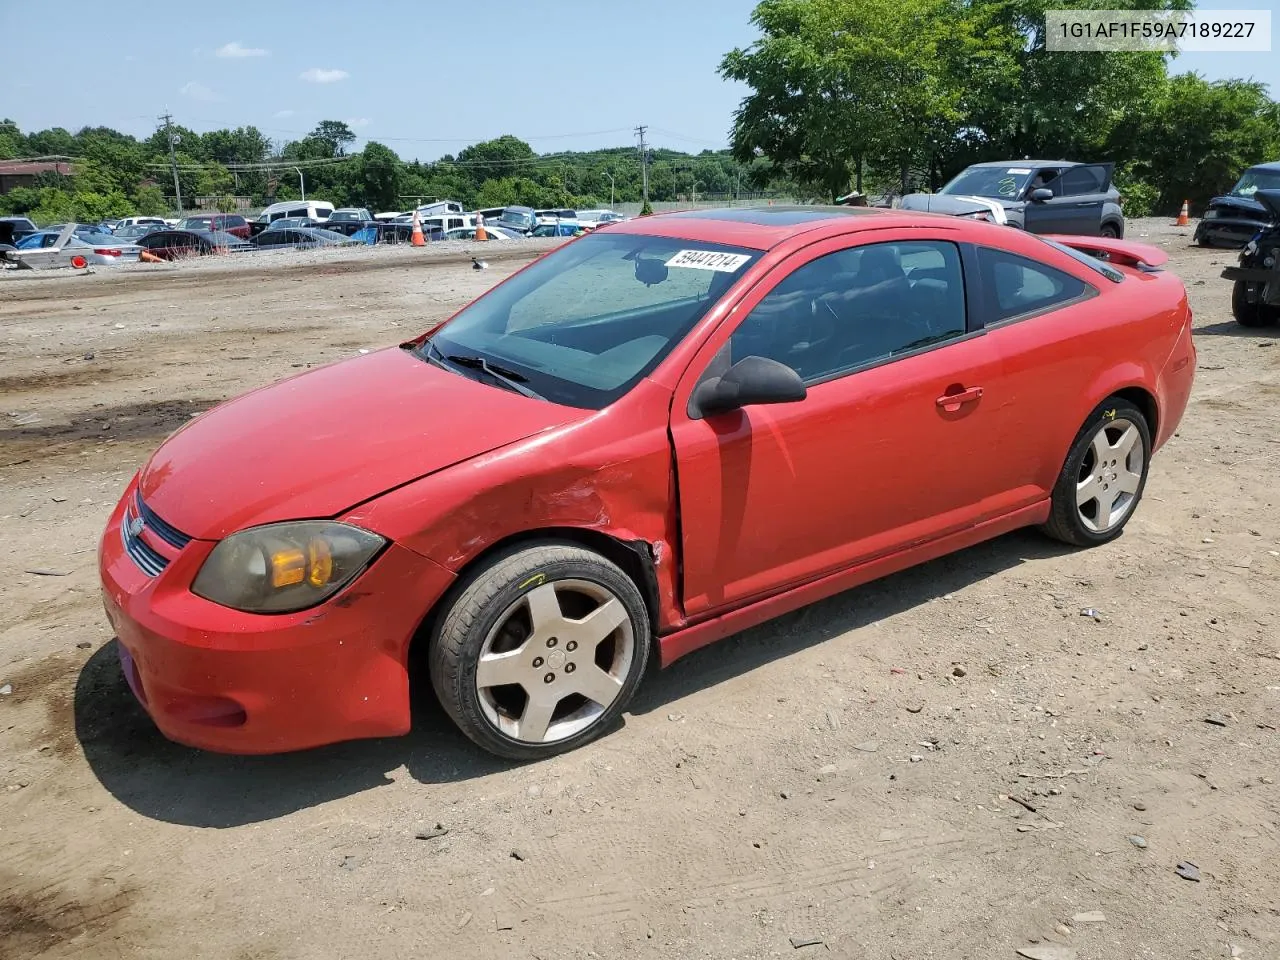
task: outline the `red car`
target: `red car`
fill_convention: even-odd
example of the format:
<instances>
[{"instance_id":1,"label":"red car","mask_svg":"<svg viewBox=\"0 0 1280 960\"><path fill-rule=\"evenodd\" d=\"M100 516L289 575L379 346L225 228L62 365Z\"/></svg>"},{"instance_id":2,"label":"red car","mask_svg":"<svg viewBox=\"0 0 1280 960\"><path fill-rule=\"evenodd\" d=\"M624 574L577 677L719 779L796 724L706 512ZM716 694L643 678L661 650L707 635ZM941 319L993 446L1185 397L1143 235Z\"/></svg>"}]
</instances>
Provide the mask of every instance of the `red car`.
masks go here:
<instances>
[{"instance_id":1,"label":"red car","mask_svg":"<svg viewBox=\"0 0 1280 960\"><path fill-rule=\"evenodd\" d=\"M443 707L470 739L504 758L540 758L591 741L618 720L654 651L663 666L709 642L864 582L1030 524L1079 547L1115 539L1138 506L1153 453L1174 434L1189 399L1196 362L1186 293L1156 248L1103 238L1045 238L986 223L872 208L773 208L669 214L623 222L568 243L522 269L426 335L260 389L206 412L169 437L128 486L102 537L99 567L127 681L167 737L219 752L266 753L409 730L409 682L430 680Z\"/></svg>"},{"instance_id":2,"label":"red car","mask_svg":"<svg viewBox=\"0 0 1280 960\"><path fill-rule=\"evenodd\" d=\"M184 218L178 225L178 229L185 230L225 233L246 240L251 237L251 229L248 221L244 216L237 214L203 214Z\"/></svg>"}]
</instances>

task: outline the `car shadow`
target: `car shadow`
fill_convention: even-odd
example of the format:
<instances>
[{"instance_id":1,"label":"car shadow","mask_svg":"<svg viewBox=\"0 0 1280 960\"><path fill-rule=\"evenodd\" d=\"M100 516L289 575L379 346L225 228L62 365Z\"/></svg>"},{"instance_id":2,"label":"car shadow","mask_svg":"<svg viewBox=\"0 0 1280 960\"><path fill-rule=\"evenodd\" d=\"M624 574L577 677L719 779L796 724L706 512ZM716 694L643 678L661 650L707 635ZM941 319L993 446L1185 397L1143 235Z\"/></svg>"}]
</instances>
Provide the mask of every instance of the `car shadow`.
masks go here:
<instances>
[{"instance_id":1,"label":"car shadow","mask_svg":"<svg viewBox=\"0 0 1280 960\"><path fill-rule=\"evenodd\" d=\"M1074 549L1031 531L1019 531L860 586L734 635L696 651L645 680L630 709L633 714L662 709L668 703L732 679L764 665L958 591L1028 561L1056 557L1070 553Z\"/></svg>"},{"instance_id":2,"label":"car shadow","mask_svg":"<svg viewBox=\"0 0 1280 960\"><path fill-rule=\"evenodd\" d=\"M1194 336L1225 336L1243 338L1260 338L1275 339L1280 337L1280 326L1260 327L1244 327L1235 321L1231 320L1194 328Z\"/></svg>"},{"instance_id":3,"label":"car shadow","mask_svg":"<svg viewBox=\"0 0 1280 960\"><path fill-rule=\"evenodd\" d=\"M78 674L74 698L75 732L93 774L116 799L143 816L175 824L221 828L266 821L393 782L401 768L421 784L461 782L519 766L491 756L464 738L438 706L428 684L418 684L413 695L413 730L403 737L355 741L294 753L269 756L228 756L183 747L164 738L130 692L122 674L114 639L93 654ZM1031 532L1018 532L860 587L713 644L646 678L630 711L641 714L832 638L968 586L1027 561L1061 555L1069 550Z\"/></svg>"}]
</instances>

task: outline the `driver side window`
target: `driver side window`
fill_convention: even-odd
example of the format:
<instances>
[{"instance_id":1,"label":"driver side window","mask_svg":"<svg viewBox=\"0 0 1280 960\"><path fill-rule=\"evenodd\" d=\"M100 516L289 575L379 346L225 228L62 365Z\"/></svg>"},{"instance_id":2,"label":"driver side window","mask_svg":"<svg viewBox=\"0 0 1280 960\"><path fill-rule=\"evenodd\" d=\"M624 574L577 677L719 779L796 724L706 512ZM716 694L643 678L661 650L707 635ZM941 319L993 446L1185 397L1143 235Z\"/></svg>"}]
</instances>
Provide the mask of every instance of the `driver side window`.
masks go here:
<instances>
[{"instance_id":1,"label":"driver side window","mask_svg":"<svg viewBox=\"0 0 1280 960\"><path fill-rule=\"evenodd\" d=\"M932 345L961 337L966 333L965 294L959 249L953 244L941 241L907 241L863 245L827 254L796 269L762 299L729 338L731 364L751 355L774 359L795 369L807 385L819 382Z\"/></svg>"}]
</instances>

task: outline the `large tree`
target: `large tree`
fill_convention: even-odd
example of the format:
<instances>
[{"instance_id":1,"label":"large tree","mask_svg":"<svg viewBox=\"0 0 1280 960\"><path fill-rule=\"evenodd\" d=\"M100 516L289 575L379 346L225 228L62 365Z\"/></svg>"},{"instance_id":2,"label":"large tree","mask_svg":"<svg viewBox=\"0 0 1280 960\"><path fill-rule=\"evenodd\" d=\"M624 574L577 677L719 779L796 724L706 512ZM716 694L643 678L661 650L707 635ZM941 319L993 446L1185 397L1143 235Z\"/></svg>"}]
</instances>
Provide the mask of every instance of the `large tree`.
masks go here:
<instances>
[{"instance_id":1,"label":"large tree","mask_svg":"<svg viewBox=\"0 0 1280 960\"><path fill-rule=\"evenodd\" d=\"M763 0L751 16L763 36L748 49L734 49L721 61L721 75L748 84L753 90L736 112L732 138L734 154L743 163L764 155L799 181L834 198L859 179L863 161L892 165L905 181L908 168L930 149L953 139L965 120L966 99L971 85L966 66L979 65L985 84L1012 85L1012 56L1019 38L1011 28L972 17L964 0Z\"/></svg>"}]
</instances>

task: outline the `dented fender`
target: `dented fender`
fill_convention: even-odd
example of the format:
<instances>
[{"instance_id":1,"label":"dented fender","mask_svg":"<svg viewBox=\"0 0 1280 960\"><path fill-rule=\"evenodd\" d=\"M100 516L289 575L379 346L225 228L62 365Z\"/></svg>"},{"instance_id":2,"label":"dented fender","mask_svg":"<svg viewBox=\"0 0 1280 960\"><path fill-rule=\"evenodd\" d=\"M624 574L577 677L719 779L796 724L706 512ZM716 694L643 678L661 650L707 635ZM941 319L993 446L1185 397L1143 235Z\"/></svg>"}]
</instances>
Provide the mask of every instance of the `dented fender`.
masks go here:
<instances>
[{"instance_id":1,"label":"dented fender","mask_svg":"<svg viewBox=\"0 0 1280 960\"><path fill-rule=\"evenodd\" d=\"M603 411L461 463L395 489L348 511L343 519L380 534L458 575L490 550L516 538L583 532L609 537L637 555L649 582L638 585L656 607L655 633L681 626L674 545L680 541L667 419L671 390L644 380L626 398Z\"/></svg>"}]
</instances>

